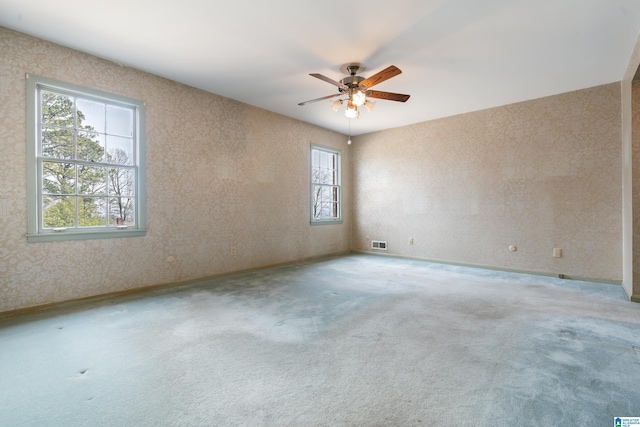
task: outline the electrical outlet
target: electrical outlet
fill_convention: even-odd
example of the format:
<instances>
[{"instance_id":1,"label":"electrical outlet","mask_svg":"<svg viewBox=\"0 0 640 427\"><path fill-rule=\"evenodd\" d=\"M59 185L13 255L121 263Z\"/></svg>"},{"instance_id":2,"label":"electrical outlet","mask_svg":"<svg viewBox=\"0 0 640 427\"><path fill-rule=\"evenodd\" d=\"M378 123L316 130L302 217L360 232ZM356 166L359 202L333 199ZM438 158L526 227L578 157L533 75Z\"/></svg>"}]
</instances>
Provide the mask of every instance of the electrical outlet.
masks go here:
<instances>
[{"instance_id":1,"label":"electrical outlet","mask_svg":"<svg viewBox=\"0 0 640 427\"><path fill-rule=\"evenodd\" d=\"M408 243L409 245L413 245L414 244L414 240L413 238L409 238Z\"/></svg>"},{"instance_id":2,"label":"electrical outlet","mask_svg":"<svg viewBox=\"0 0 640 427\"><path fill-rule=\"evenodd\" d=\"M230 255L235 256L236 254L236 248L237 247L233 246L231 247L230 248Z\"/></svg>"},{"instance_id":3,"label":"electrical outlet","mask_svg":"<svg viewBox=\"0 0 640 427\"><path fill-rule=\"evenodd\" d=\"M553 248L553 257L556 258L561 258L562 256L562 249L560 248Z\"/></svg>"}]
</instances>

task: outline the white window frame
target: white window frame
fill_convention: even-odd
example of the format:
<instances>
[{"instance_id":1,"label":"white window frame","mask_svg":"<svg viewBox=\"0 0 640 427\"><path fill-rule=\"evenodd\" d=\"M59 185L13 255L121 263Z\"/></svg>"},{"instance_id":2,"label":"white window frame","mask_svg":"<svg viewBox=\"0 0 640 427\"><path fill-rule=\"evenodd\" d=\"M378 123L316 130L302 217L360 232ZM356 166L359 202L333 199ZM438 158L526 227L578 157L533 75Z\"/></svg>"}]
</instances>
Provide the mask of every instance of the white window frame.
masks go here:
<instances>
[{"instance_id":1,"label":"white window frame","mask_svg":"<svg viewBox=\"0 0 640 427\"><path fill-rule=\"evenodd\" d=\"M43 77L26 74L27 96L26 104L27 110L27 194L28 214L26 238L28 242L42 242L144 236L146 232L145 164L145 113L144 102ZM43 186L42 162L44 158L42 152L41 121L42 117L40 95L41 90L57 93L132 109L134 113L133 157L132 166L135 176L134 196L135 200L134 207L135 223L131 225L109 225L90 227L79 227L59 228L43 228L43 212L42 208ZM109 167L110 163L104 163L105 167Z\"/></svg>"},{"instance_id":2,"label":"white window frame","mask_svg":"<svg viewBox=\"0 0 640 427\"><path fill-rule=\"evenodd\" d=\"M342 167L341 163L342 159L341 152L334 149L318 145L312 144L310 148L310 155L309 159L310 169L310 220L312 225L331 224L338 224L342 223L342 181L341 177ZM336 183L323 184L314 182L314 168L313 159L314 151L325 152L335 156L336 160L335 171ZM317 195L316 190L318 185L325 187L333 187L337 191L335 217L331 216L324 216L316 217L314 214L317 208L314 203Z\"/></svg>"}]
</instances>

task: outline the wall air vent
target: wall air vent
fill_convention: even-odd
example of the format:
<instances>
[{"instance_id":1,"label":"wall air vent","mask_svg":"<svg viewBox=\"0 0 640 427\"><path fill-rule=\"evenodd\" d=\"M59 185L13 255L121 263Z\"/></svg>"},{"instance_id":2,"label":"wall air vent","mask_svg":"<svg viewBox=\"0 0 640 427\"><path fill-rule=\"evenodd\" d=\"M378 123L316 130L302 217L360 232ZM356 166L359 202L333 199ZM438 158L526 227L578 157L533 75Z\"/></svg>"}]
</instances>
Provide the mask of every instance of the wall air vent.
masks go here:
<instances>
[{"instance_id":1,"label":"wall air vent","mask_svg":"<svg viewBox=\"0 0 640 427\"><path fill-rule=\"evenodd\" d=\"M371 248L375 250L387 250L387 243L386 241L382 241L372 240L371 243Z\"/></svg>"}]
</instances>

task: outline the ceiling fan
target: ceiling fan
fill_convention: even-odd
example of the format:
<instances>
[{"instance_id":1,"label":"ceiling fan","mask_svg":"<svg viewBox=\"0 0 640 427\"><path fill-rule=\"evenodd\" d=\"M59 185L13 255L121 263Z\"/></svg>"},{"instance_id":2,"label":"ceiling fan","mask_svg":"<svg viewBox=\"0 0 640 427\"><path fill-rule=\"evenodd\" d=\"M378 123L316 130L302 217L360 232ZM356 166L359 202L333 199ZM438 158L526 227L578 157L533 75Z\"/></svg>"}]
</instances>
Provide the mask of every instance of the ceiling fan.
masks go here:
<instances>
[{"instance_id":1,"label":"ceiling fan","mask_svg":"<svg viewBox=\"0 0 640 427\"><path fill-rule=\"evenodd\" d=\"M338 82L321 74L313 73L309 75L339 87L338 88L339 93L299 103L300 106L316 102L327 99L335 98L331 103L335 112L346 100L347 108L344 114L349 118L359 118L359 112L358 107L365 106L371 111L375 103L366 98L372 98L402 102L406 102L411 95L371 90L370 88L397 75L401 74L401 70L395 66L392 65L368 78L357 75L358 71L364 71L364 67L361 64L355 63L345 65L343 70L350 74ZM346 96L346 98L336 98L336 97Z\"/></svg>"}]
</instances>

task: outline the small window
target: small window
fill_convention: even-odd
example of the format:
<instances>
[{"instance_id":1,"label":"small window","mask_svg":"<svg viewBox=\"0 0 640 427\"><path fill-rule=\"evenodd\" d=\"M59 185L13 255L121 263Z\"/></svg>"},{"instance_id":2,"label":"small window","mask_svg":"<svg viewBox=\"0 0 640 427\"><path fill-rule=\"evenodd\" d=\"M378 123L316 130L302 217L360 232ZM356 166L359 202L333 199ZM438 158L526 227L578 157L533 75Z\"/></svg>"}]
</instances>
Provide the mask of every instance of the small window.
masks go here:
<instances>
[{"instance_id":1,"label":"small window","mask_svg":"<svg viewBox=\"0 0 640 427\"><path fill-rule=\"evenodd\" d=\"M341 168L340 164L341 158L339 152L332 150L315 146L311 146L311 223L333 223L342 221L341 212Z\"/></svg>"},{"instance_id":2,"label":"small window","mask_svg":"<svg viewBox=\"0 0 640 427\"><path fill-rule=\"evenodd\" d=\"M143 170L144 106L142 102L35 76L27 76L28 146L28 242L138 236L145 233Z\"/></svg>"}]
</instances>

